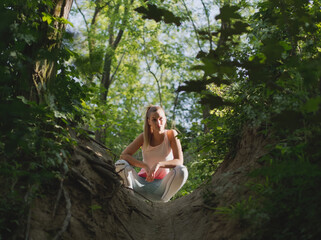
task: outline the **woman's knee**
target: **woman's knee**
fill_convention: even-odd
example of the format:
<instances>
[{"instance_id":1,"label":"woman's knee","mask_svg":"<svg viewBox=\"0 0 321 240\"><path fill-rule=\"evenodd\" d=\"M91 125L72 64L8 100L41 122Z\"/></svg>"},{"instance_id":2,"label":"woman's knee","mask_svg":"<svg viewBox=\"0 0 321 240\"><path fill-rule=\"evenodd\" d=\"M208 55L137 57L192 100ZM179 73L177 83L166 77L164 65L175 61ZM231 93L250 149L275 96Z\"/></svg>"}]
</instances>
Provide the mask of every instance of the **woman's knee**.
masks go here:
<instances>
[{"instance_id":1,"label":"woman's knee","mask_svg":"<svg viewBox=\"0 0 321 240\"><path fill-rule=\"evenodd\" d=\"M182 165L178 165L174 168L175 170L177 175L183 178L183 179L187 179L188 175L188 170L186 166Z\"/></svg>"},{"instance_id":2,"label":"woman's knee","mask_svg":"<svg viewBox=\"0 0 321 240\"><path fill-rule=\"evenodd\" d=\"M116 161L115 164L116 171L118 172L124 169L128 166L130 166L130 164L125 160L121 160L123 159Z\"/></svg>"},{"instance_id":3,"label":"woman's knee","mask_svg":"<svg viewBox=\"0 0 321 240\"><path fill-rule=\"evenodd\" d=\"M129 165L129 164L126 160L120 159L121 160L117 160L115 163L115 165Z\"/></svg>"},{"instance_id":4,"label":"woman's knee","mask_svg":"<svg viewBox=\"0 0 321 240\"><path fill-rule=\"evenodd\" d=\"M167 181L166 186L164 193L161 198L161 201L165 202L169 201L172 196L177 193L180 189L185 183L187 179L188 175L188 171L186 166L182 165L179 165L175 167L172 172L171 179L168 179L168 183Z\"/></svg>"}]
</instances>

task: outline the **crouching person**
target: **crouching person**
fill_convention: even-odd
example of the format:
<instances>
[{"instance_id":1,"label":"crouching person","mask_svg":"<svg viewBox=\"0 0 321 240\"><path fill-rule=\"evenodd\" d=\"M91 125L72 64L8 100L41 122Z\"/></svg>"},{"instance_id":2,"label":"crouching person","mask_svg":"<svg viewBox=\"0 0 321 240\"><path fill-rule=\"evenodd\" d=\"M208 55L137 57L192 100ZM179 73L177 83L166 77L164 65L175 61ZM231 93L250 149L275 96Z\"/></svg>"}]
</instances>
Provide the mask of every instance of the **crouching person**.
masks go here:
<instances>
[{"instance_id":1,"label":"crouching person","mask_svg":"<svg viewBox=\"0 0 321 240\"><path fill-rule=\"evenodd\" d=\"M146 111L144 127L144 132L137 137L122 153L119 160L115 163L117 172L119 173L123 180L124 185L132 189L136 192L150 200L157 202L167 202L173 197L186 182L188 175L187 169L183 164L183 154L180 142L177 137L177 133L174 129L169 130L165 129L166 121L165 111L160 106L149 106ZM141 146L143 157L143 161L139 161L132 156ZM142 168L138 174L135 170L134 167Z\"/></svg>"}]
</instances>

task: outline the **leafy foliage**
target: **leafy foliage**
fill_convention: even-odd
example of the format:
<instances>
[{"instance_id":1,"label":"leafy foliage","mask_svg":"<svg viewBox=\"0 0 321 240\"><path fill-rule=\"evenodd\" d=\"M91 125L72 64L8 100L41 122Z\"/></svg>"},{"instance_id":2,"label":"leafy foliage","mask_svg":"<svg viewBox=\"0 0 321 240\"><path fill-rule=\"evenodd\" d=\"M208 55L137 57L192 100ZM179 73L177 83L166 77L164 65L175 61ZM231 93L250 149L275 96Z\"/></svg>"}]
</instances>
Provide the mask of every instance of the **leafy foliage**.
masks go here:
<instances>
[{"instance_id":1,"label":"leafy foliage","mask_svg":"<svg viewBox=\"0 0 321 240\"><path fill-rule=\"evenodd\" d=\"M148 2L147 7L142 6L135 9L136 12L143 14L143 19L152 19L156 21L156 22L160 22L162 20L166 23L168 24L173 23L177 26L180 26L181 24L181 18L176 16L170 11L167 10L163 8L159 8L159 7L153 4L149 4Z\"/></svg>"},{"instance_id":2,"label":"leafy foliage","mask_svg":"<svg viewBox=\"0 0 321 240\"><path fill-rule=\"evenodd\" d=\"M258 214L264 214L269 217L260 223L266 227L256 229L252 235L252 239L318 239L321 233L319 229L315 229L313 226L321 224L318 215L320 212L320 207L318 203L321 197L317 189L320 184L321 175L320 177L321 170L319 165L306 160L302 155L306 155L306 146L302 144L295 146L287 146L277 145L274 151L268 156L266 156L266 160L270 162L267 166L252 173L252 177L262 177L266 178L265 184L259 187L255 184L253 187L256 194L263 198L262 204L253 208Z\"/></svg>"},{"instance_id":3,"label":"leafy foliage","mask_svg":"<svg viewBox=\"0 0 321 240\"><path fill-rule=\"evenodd\" d=\"M265 167L252 174L256 182L262 182L254 185L252 201L242 201L221 210L241 223L245 220L252 232L246 239L320 239L320 230L312 227L320 225L320 208L316 204L321 199L319 194L315 192L320 184L320 145L317 139L320 135L320 82L321 76L319 67L320 63L320 22L319 1L292 1L263 1L259 3L256 13L245 22L237 12L239 8L235 6L223 6L220 10L220 14L215 18L220 20L223 27L215 36L219 36L217 47L212 51L198 53L203 64L195 66L193 70L201 70L205 74L202 79L186 83L181 89L185 91L198 91L203 97L202 104L208 104L211 108L226 109L231 108L227 123L230 129L236 129L245 124L252 127L262 129L262 134L272 133L272 138L279 143L271 147L271 153L261 160ZM226 81L225 91L217 91L220 85L211 80L213 77ZM241 42L242 38L235 36L240 34L246 34L246 42ZM211 86L214 82L213 97L209 98ZM226 108L225 101L234 103ZM243 27L238 30L236 23ZM237 131L232 131L235 138Z\"/></svg>"},{"instance_id":4,"label":"leafy foliage","mask_svg":"<svg viewBox=\"0 0 321 240\"><path fill-rule=\"evenodd\" d=\"M190 132L182 133L181 139L184 150L184 158L189 171L189 179L183 187L175 197L183 196L190 193L198 187L205 184L208 184L212 176L217 168L224 159L230 148L230 145L233 144L233 135L230 128L226 124L228 119L218 116L219 112L217 112L203 122L211 129L206 133L204 135L204 130L201 125L194 123Z\"/></svg>"},{"instance_id":5,"label":"leafy foliage","mask_svg":"<svg viewBox=\"0 0 321 240\"><path fill-rule=\"evenodd\" d=\"M1 223L1 235L5 238L9 236L12 232L23 224L23 219L21 214L25 212L40 185L47 183L61 177L68 168L66 160L74 143L68 131L69 123L62 115L57 116L59 112L55 111L51 111L48 107L39 106L32 103L17 99L8 101L0 106L1 110L1 119L7 119L1 122L1 143L0 147L1 157L0 167L1 171L1 182L4 186L1 190Z\"/></svg>"},{"instance_id":6,"label":"leafy foliage","mask_svg":"<svg viewBox=\"0 0 321 240\"><path fill-rule=\"evenodd\" d=\"M73 79L77 76L77 71L71 66L67 66L66 62L72 53L67 49L64 42L52 52L49 48L56 44L54 40L48 45L43 43L44 39L49 28L52 30L55 21L66 23L66 19L54 18L48 13L54 6L53 1L5 1L0 4L1 28L1 37L5 38L0 45L1 76L0 97L1 101L0 108L0 180L2 187L0 193L0 239L10 239L13 235L18 236L26 223L28 209L32 200L38 193L38 189L48 182L54 182L63 177L68 168L67 160L75 141L70 135L70 131L75 125L75 121L80 121L80 116L82 112L80 107L81 99L85 97L85 88ZM43 95L36 96L45 98L41 105L35 97L35 89L41 85L34 85L35 65L44 59L55 62L57 72L50 84L45 84L41 86ZM46 83L46 79L42 80Z\"/></svg>"}]
</instances>

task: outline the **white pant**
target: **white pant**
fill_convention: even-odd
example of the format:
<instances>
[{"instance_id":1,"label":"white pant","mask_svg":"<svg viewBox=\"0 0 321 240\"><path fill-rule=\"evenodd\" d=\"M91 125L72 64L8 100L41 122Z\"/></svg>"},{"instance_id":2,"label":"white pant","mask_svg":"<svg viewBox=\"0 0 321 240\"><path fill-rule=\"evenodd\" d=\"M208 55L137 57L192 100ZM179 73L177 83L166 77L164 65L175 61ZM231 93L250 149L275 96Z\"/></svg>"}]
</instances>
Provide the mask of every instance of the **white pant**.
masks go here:
<instances>
[{"instance_id":1,"label":"white pant","mask_svg":"<svg viewBox=\"0 0 321 240\"><path fill-rule=\"evenodd\" d=\"M124 185L130 188L139 193L148 199L153 201L160 202L165 202L169 201L172 196L178 192L180 188L184 185L186 181L188 176L188 172L187 168L183 165L179 165L174 168L162 179L156 179L152 182L147 182L144 177L140 177L133 167L125 160L118 160L115 164L116 170L122 178L124 182Z\"/></svg>"}]
</instances>

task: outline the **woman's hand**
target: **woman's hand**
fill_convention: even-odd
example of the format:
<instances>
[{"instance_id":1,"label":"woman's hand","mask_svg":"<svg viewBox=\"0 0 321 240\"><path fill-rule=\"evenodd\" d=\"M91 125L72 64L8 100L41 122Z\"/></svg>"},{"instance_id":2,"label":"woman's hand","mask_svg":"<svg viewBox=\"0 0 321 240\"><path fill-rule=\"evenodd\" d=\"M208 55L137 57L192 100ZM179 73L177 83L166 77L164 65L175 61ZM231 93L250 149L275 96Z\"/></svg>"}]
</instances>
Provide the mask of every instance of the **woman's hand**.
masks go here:
<instances>
[{"instance_id":1,"label":"woman's hand","mask_svg":"<svg viewBox=\"0 0 321 240\"><path fill-rule=\"evenodd\" d=\"M145 163L144 162L144 167L143 168L145 169L146 173L146 181L151 182L155 179L152 179L151 176L151 170L149 166Z\"/></svg>"},{"instance_id":2,"label":"woman's hand","mask_svg":"<svg viewBox=\"0 0 321 240\"><path fill-rule=\"evenodd\" d=\"M150 169L149 174L147 174L146 181L150 182L154 181L155 177L156 177L156 173L160 167L160 164L158 163L155 165Z\"/></svg>"}]
</instances>

